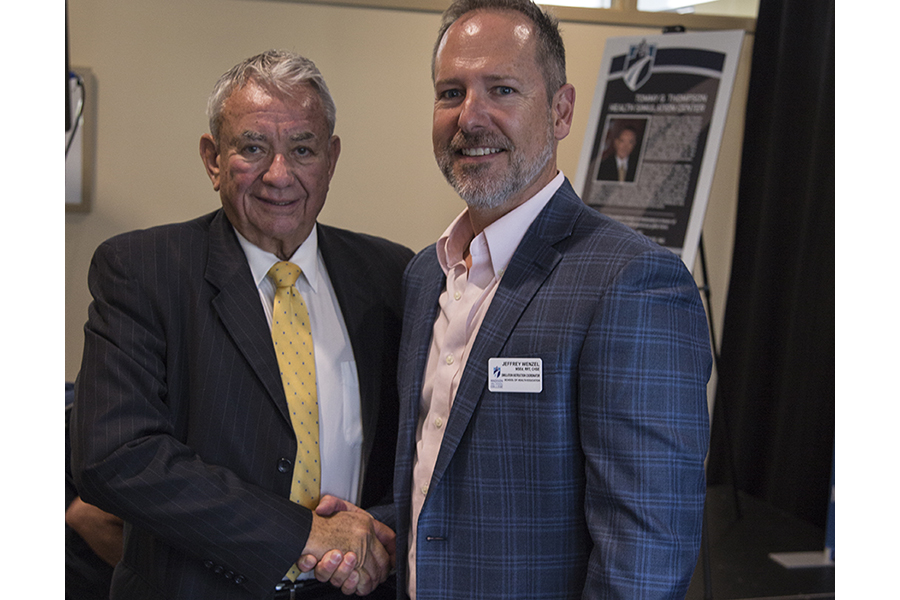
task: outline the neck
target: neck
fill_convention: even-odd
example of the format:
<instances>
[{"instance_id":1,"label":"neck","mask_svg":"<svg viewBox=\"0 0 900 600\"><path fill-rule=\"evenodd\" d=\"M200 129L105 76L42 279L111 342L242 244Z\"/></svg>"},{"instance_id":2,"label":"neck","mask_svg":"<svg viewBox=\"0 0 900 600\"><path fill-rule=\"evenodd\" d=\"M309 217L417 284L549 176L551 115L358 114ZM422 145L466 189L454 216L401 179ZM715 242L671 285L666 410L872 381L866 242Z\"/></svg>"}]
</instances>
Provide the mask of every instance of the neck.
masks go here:
<instances>
[{"instance_id":1,"label":"neck","mask_svg":"<svg viewBox=\"0 0 900 600\"><path fill-rule=\"evenodd\" d=\"M479 235L485 228L510 212L525 202L528 199L519 199L517 202L509 201L505 203L500 207L487 209L468 207L468 216L475 236Z\"/></svg>"},{"instance_id":2,"label":"neck","mask_svg":"<svg viewBox=\"0 0 900 600\"><path fill-rule=\"evenodd\" d=\"M554 179L559 172L554 160L549 165L544 174L538 178L524 189L506 199L500 206L493 208L481 208L468 205L468 216L474 232L476 236L488 226L523 204L536 195Z\"/></svg>"}]
</instances>

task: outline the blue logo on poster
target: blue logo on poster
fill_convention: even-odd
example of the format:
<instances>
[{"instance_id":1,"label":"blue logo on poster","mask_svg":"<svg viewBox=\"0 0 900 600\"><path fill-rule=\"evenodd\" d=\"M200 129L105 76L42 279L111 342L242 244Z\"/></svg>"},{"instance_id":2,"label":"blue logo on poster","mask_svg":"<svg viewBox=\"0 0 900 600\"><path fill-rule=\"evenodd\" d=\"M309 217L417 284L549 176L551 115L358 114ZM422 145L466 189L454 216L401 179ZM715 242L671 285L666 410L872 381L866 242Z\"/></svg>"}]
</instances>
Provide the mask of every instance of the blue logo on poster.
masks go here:
<instances>
[{"instance_id":1,"label":"blue logo on poster","mask_svg":"<svg viewBox=\"0 0 900 600\"><path fill-rule=\"evenodd\" d=\"M656 54L656 45L647 44L645 39L640 44L630 46L628 54L625 60L623 81L630 90L635 91L645 84L650 78Z\"/></svg>"}]
</instances>

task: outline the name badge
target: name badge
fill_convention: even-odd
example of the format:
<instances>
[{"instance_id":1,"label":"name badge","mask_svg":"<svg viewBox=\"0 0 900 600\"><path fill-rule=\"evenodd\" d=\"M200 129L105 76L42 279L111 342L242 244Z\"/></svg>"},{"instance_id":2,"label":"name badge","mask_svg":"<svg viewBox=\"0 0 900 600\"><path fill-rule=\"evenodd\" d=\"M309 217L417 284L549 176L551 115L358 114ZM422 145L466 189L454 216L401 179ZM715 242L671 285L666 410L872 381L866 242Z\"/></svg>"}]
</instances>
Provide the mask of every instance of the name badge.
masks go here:
<instances>
[{"instance_id":1,"label":"name badge","mask_svg":"<svg viewBox=\"0 0 900 600\"><path fill-rule=\"evenodd\" d=\"M542 358L490 358L488 364L488 387L490 392L537 393L542 392Z\"/></svg>"}]
</instances>

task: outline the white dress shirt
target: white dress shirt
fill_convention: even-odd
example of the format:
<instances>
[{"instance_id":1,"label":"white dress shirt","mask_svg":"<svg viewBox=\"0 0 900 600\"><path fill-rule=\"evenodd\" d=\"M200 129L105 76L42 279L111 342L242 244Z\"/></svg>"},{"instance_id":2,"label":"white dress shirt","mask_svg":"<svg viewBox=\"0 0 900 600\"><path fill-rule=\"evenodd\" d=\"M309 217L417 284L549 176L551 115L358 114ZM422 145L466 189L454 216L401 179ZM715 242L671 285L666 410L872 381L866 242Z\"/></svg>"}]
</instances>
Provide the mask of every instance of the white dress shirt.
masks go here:
<instances>
[{"instance_id":1,"label":"white dress shirt","mask_svg":"<svg viewBox=\"0 0 900 600\"><path fill-rule=\"evenodd\" d=\"M319 408L319 438L321 469L321 494L330 494L357 504L363 475L362 454L363 438L359 386L355 360L343 317L322 257L317 245L317 229L313 228L312 232L289 260L303 270L295 285L304 299L310 316L315 358L317 395ZM237 236L247 258L269 326L271 328L275 286L266 274L280 258L255 246L238 233Z\"/></svg>"}]
</instances>

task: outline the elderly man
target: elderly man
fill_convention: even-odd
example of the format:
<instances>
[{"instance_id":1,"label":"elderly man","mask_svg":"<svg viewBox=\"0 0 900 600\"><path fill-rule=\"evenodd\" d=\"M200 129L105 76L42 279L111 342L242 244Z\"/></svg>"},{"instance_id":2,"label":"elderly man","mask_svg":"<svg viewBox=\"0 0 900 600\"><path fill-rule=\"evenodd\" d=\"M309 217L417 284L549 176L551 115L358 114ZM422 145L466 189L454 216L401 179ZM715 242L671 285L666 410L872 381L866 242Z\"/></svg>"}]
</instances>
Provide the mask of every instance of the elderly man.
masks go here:
<instances>
[{"instance_id":1,"label":"elderly man","mask_svg":"<svg viewBox=\"0 0 900 600\"><path fill-rule=\"evenodd\" d=\"M221 77L209 101L210 134L201 136L200 155L223 208L191 221L120 235L99 246L90 269L91 303L73 413L73 463L79 491L85 500L125 519L125 549L112 583L112 599L245 599L342 597L341 591L296 569L301 555L310 555L328 565L350 564L349 584L364 594L386 579L393 562L393 511L377 507L389 503L397 420L396 370L401 275L413 252L389 241L316 224L341 150L335 131L335 105L314 63L294 54L271 51L243 61ZM351 503L353 509L327 517L314 512L320 501Z\"/></svg>"},{"instance_id":2,"label":"elderly man","mask_svg":"<svg viewBox=\"0 0 900 600\"><path fill-rule=\"evenodd\" d=\"M575 93L565 76L564 47L555 21L528 0L459 0L446 11L433 56L433 146L440 169L468 206L437 241L411 261L404 279L404 318L399 365L400 421L396 470L398 584L414 599L522 599L683 598L698 556L705 488L703 463L709 439L705 387L712 367L706 320L695 282L677 256L583 205L556 164L557 145L571 130Z\"/></svg>"}]
</instances>

